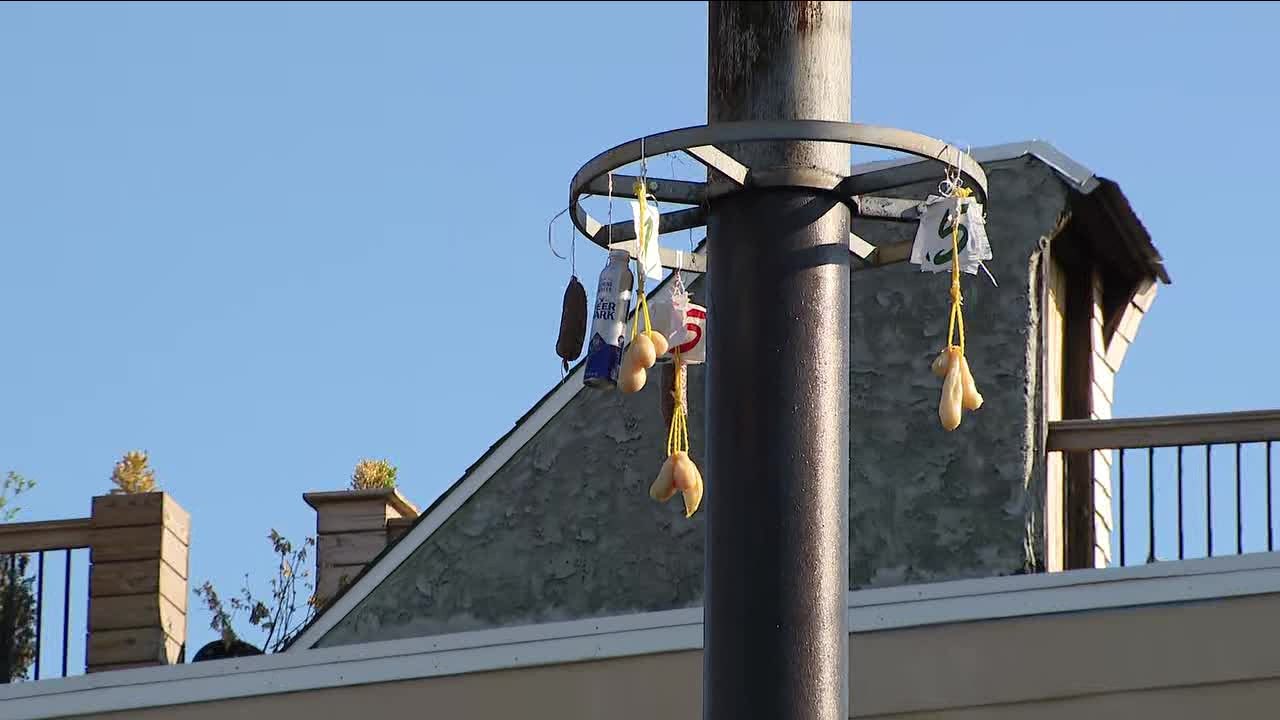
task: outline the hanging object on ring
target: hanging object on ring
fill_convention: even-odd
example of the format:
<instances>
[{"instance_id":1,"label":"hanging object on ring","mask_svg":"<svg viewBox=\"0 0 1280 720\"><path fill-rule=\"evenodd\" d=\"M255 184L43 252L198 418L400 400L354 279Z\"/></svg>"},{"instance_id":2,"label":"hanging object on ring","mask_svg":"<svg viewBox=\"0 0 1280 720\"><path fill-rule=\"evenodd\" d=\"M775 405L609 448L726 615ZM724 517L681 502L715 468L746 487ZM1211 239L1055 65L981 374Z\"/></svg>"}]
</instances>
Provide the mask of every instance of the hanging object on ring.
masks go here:
<instances>
[{"instance_id":1,"label":"hanging object on ring","mask_svg":"<svg viewBox=\"0 0 1280 720\"><path fill-rule=\"evenodd\" d=\"M659 319L667 317L668 326L653 332L670 340L672 363L663 366L661 404L663 417L668 429L667 456L649 492L652 499L665 503L678 491L683 494L686 518L692 517L700 505L704 490L702 475L689 454L690 446L688 432L687 351L697 348L701 352L702 326L687 322L694 308L683 282L681 272L678 268L673 277L668 311L658 313ZM705 321L705 308L700 317Z\"/></svg>"},{"instance_id":2,"label":"hanging object on ring","mask_svg":"<svg viewBox=\"0 0 1280 720\"><path fill-rule=\"evenodd\" d=\"M592 327L585 364L584 383L587 387L602 388L613 388L618 384L624 347L626 340L626 318L630 308L632 280L629 264L630 256L626 250L616 250L610 252L606 266L602 271L598 282L592 319Z\"/></svg>"},{"instance_id":3,"label":"hanging object on ring","mask_svg":"<svg viewBox=\"0 0 1280 720\"><path fill-rule=\"evenodd\" d=\"M630 201L633 214L633 224L639 250L638 259L645 279L655 282L661 282L663 269L660 257L658 237L659 237L660 213L647 207L647 198Z\"/></svg>"},{"instance_id":4,"label":"hanging object on ring","mask_svg":"<svg viewBox=\"0 0 1280 720\"><path fill-rule=\"evenodd\" d=\"M672 349L668 359L673 360L678 348L682 363L689 365L705 363L705 337L707 317L707 308L692 302L692 296L678 284L673 289L668 299L655 302L653 306L653 321L654 331L664 336Z\"/></svg>"},{"instance_id":5,"label":"hanging object on ring","mask_svg":"<svg viewBox=\"0 0 1280 720\"><path fill-rule=\"evenodd\" d=\"M920 266L922 272L941 272L950 270L954 253L958 251L961 271L975 275L984 262L993 258L986 231L983 207L980 202L968 195L968 191L961 189L965 197L931 195L926 201L912 247L911 262ZM956 237L953 250L953 233ZM957 210L957 200L961 201Z\"/></svg>"},{"instance_id":6,"label":"hanging object on ring","mask_svg":"<svg viewBox=\"0 0 1280 720\"><path fill-rule=\"evenodd\" d=\"M950 433L960 425L963 410L974 411L981 407L984 400L978 391L965 354L965 329L962 308L963 302L960 279L962 271L975 273L982 260L991 258L984 230L968 238L967 227L982 227L970 213L977 203L972 200L970 191L960 186L958 178L950 178L942 184L952 193L945 200L926 210L913 252L913 262L918 261L914 250L922 250L921 265L924 271L951 269L950 312L947 345L932 363L931 371L944 380L938 411L942 428ZM949 248L938 249L940 244L930 239L923 244L920 237L934 231L940 237L949 233Z\"/></svg>"},{"instance_id":7,"label":"hanging object on ring","mask_svg":"<svg viewBox=\"0 0 1280 720\"><path fill-rule=\"evenodd\" d=\"M562 260L569 259L571 275L562 299L562 312L555 350L562 361L562 372L567 373L570 362L575 360L581 355L587 324L587 303L585 290L576 274L576 237L572 223L569 223L569 254L568 259L557 252L552 241L552 232L555 221L570 210L566 208L555 215L548 224L548 247L554 256Z\"/></svg>"},{"instance_id":8,"label":"hanging object on ring","mask_svg":"<svg viewBox=\"0 0 1280 720\"><path fill-rule=\"evenodd\" d=\"M664 417L668 424L667 456L649 490L649 495L653 500L664 503L671 499L679 491L683 496L686 518L693 517L700 505L704 492L704 483L700 471L689 455L690 448L687 419L687 367L677 350L673 352L674 362L663 368L664 377L662 399Z\"/></svg>"},{"instance_id":9,"label":"hanging object on ring","mask_svg":"<svg viewBox=\"0 0 1280 720\"><path fill-rule=\"evenodd\" d=\"M625 393L639 392L647 382L647 370L653 367L658 357L667 352L669 344L665 336L653 330L651 316L645 291L645 279L652 269L645 267L648 258L657 256L657 213L648 208L648 197L646 181L643 175L635 182L634 191L637 201L633 204L636 214L638 252L636 256L636 289L637 305L631 333L631 340L623 356L618 382L620 390ZM660 262L656 269L660 278L661 268Z\"/></svg>"},{"instance_id":10,"label":"hanging object on ring","mask_svg":"<svg viewBox=\"0 0 1280 720\"><path fill-rule=\"evenodd\" d=\"M563 370L567 372L570 362L575 360L581 355L585 336L587 321L587 301L585 289L575 274L570 279L563 296L561 324L556 346L557 355L562 359Z\"/></svg>"}]
</instances>

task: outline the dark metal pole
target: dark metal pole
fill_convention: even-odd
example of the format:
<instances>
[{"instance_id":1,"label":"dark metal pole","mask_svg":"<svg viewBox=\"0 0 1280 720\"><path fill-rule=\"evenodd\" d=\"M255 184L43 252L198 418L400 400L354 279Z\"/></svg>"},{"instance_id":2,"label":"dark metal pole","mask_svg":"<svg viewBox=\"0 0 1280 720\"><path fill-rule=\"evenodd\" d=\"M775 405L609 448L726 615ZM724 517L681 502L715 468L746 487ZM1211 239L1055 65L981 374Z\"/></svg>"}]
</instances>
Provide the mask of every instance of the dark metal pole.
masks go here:
<instances>
[{"instance_id":1,"label":"dark metal pole","mask_svg":"<svg viewBox=\"0 0 1280 720\"><path fill-rule=\"evenodd\" d=\"M833 196L814 191L759 187L710 201L708 225L708 470L704 716L709 720L845 720L848 716L848 648L846 592L848 587L849 209ZM779 119L849 120L851 105L851 8L848 2L712 2L709 6L708 122ZM752 168L752 177L766 184L848 175L848 146L795 142L746 144L723 148Z\"/></svg>"}]
</instances>

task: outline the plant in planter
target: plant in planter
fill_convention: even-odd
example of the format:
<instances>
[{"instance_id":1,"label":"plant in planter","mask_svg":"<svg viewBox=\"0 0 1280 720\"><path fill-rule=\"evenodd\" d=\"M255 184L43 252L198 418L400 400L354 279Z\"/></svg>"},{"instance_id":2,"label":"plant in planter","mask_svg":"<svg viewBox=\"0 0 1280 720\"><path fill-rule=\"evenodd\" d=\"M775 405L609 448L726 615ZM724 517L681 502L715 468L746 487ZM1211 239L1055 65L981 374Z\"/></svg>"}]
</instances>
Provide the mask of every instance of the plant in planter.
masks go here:
<instances>
[{"instance_id":1,"label":"plant in planter","mask_svg":"<svg viewBox=\"0 0 1280 720\"><path fill-rule=\"evenodd\" d=\"M256 596L250 589L247 576L239 594L224 602L211 582L207 581L193 593L205 603L212 616L210 626L221 637L201 648L193 658L193 662L216 659L277 652L285 648L297 633L309 623L315 611L314 585L306 568L308 554L316 541L308 536L298 548L274 529L268 534L276 561L276 574L271 580L269 597ZM234 620L242 613L246 613L248 624L263 634L259 647L246 642L235 629Z\"/></svg>"},{"instance_id":2,"label":"plant in planter","mask_svg":"<svg viewBox=\"0 0 1280 720\"><path fill-rule=\"evenodd\" d=\"M35 618L34 577L28 577L29 556L22 554L0 554L0 683L25 678L35 658ZM35 483L11 470L0 484L0 523L13 521L21 509L12 503L18 496L34 487Z\"/></svg>"},{"instance_id":3,"label":"plant in planter","mask_svg":"<svg viewBox=\"0 0 1280 720\"><path fill-rule=\"evenodd\" d=\"M387 460L363 459L357 463L352 476L350 486L352 490L391 489L396 487L398 469Z\"/></svg>"},{"instance_id":4,"label":"plant in planter","mask_svg":"<svg viewBox=\"0 0 1280 720\"><path fill-rule=\"evenodd\" d=\"M111 477L111 481L115 487L111 490L111 494L127 494L148 493L156 490L156 484L154 470L149 467L148 454L144 451L128 451L114 467Z\"/></svg>"}]
</instances>

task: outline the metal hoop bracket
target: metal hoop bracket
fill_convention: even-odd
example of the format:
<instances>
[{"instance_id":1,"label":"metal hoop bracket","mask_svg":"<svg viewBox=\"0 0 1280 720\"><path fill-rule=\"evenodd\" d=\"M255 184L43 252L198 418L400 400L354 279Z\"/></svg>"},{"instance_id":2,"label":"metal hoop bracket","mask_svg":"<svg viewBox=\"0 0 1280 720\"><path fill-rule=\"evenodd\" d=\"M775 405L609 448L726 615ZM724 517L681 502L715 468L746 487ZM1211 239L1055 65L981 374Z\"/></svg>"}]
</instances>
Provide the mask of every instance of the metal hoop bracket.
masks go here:
<instances>
[{"instance_id":1,"label":"metal hoop bracket","mask_svg":"<svg viewBox=\"0 0 1280 720\"><path fill-rule=\"evenodd\" d=\"M729 182L715 183L720 189L713 190L710 183L648 178L648 191L657 201L695 206L660 214L663 234L706 225L706 204L715 197L749 187L791 187L833 192L847 198L860 216L913 222L917 217L918 200L872 197L867 194L884 189L857 175L838 177L822 173L791 173L770 177L752 173L751 169L715 146L739 143L779 141L832 142L897 151L935 162L959 174L981 203L987 201L987 179L980 165L967 154L942 141L915 132L878 126L819 120L730 122L688 127L639 138L600 153L580 168L571 181L569 196L572 222L589 240L606 249L627 249L633 256L638 252L632 221L603 225L580 206L583 195L604 195L608 190L610 173L645 158L681 151ZM850 250L874 266L906 259L901 248L878 248L850 234ZM660 258L664 267L675 270L681 259L683 271L705 273L705 255L676 257L675 251L660 247ZM613 175L614 195L634 198L635 175Z\"/></svg>"}]
</instances>

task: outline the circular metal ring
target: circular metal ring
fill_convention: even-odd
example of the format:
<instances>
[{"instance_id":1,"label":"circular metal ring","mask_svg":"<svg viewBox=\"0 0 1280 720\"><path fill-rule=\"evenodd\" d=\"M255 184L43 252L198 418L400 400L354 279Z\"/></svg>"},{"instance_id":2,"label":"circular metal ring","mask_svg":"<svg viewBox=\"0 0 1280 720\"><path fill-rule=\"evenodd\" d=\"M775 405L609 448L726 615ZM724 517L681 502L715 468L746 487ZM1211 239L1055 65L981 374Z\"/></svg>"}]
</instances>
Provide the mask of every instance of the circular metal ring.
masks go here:
<instances>
[{"instance_id":1,"label":"circular metal ring","mask_svg":"<svg viewBox=\"0 0 1280 720\"><path fill-rule=\"evenodd\" d=\"M832 142L897 151L936 162L959 172L980 202L987 202L987 180L981 166L967 154L947 143L918 133L899 129L860 124L818 120L729 122L689 127L660 133L629 141L599 154L581 167L571 180L569 197L572 221L579 231L601 247L609 249L609 240L603 227L582 209L580 203L583 195L600 193L591 189L610 173L642 159L676 151L719 153L722 160L734 169L733 180L743 187L753 187L749 170L717 150L715 146L737 143L780 141L813 142ZM678 230L705 224L705 217L697 212L685 218ZM663 218L677 213L662 213ZM697 158L710 165L705 158ZM635 234L628 232L626 239Z\"/></svg>"}]
</instances>

